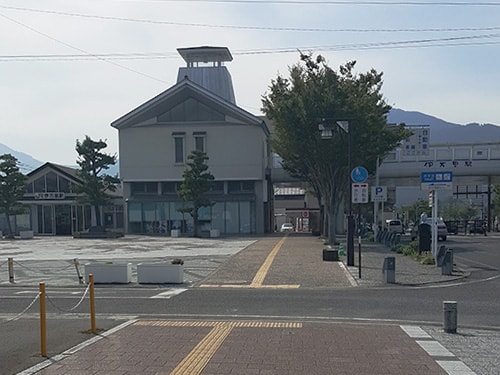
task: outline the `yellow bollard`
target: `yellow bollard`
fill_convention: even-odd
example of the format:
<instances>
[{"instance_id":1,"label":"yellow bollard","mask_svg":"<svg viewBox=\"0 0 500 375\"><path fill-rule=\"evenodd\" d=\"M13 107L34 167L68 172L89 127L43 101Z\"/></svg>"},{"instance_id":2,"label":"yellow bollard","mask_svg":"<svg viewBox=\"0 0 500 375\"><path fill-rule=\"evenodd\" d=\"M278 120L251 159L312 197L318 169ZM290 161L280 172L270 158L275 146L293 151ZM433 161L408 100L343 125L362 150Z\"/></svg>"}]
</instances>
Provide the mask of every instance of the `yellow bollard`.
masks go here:
<instances>
[{"instance_id":1,"label":"yellow bollard","mask_svg":"<svg viewBox=\"0 0 500 375\"><path fill-rule=\"evenodd\" d=\"M10 283L14 283L14 262L12 257L9 257L8 260L8 265L9 277L9 281Z\"/></svg>"},{"instance_id":2,"label":"yellow bollard","mask_svg":"<svg viewBox=\"0 0 500 375\"><path fill-rule=\"evenodd\" d=\"M89 274L89 286L90 306L91 327L91 332L94 334L98 333L97 332L96 326L95 311L95 304L94 283L94 278L93 274Z\"/></svg>"},{"instance_id":3,"label":"yellow bollard","mask_svg":"<svg viewBox=\"0 0 500 375\"><path fill-rule=\"evenodd\" d=\"M40 297L40 334L41 354L42 358L47 356L46 337L46 310L45 299L46 295L45 290L45 284L41 282L39 285Z\"/></svg>"}]
</instances>

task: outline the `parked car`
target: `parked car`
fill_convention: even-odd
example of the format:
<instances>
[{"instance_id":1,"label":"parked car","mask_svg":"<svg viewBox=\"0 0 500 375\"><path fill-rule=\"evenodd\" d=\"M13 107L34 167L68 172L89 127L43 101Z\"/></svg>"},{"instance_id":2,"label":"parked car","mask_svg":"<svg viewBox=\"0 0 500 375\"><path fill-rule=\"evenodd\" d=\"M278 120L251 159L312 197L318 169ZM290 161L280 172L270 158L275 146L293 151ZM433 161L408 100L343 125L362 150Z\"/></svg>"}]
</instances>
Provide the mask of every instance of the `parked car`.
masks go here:
<instances>
[{"instance_id":1,"label":"parked car","mask_svg":"<svg viewBox=\"0 0 500 375\"><path fill-rule=\"evenodd\" d=\"M485 223L477 222L478 221L474 221L469 223L469 233L483 234L487 231L486 230L487 227Z\"/></svg>"},{"instance_id":2,"label":"parked car","mask_svg":"<svg viewBox=\"0 0 500 375\"><path fill-rule=\"evenodd\" d=\"M280 232L292 232L294 229L292 224L290 223L283 223L280 229Z\"/></svg>"},{"instance_id":3,"label":"parked car","mask_svg":"<svg viewBox=\"0 0 500 375\"><path fill-rule=\"evenodd\" d=\"M386 220L386 226L389 232L403 233L403 226L401 221L399 220Z\"/></svg>"},{"instance_id":4,"label":"parked car","mask_svg":"<svg viewBox=\"0 0 500 375\"><path fill-rule=\"evenodd\" d=\"M437 228L438 240L441 239L444 241L446 241L448 233L447 227L445 223L442 218L438 218L437 223ZM411 239L414 240L418 237L418 228L420 223L418 223L412 228L411 233ZM432 236L432 218L426 218L425 223L431 226L431 238Z\"/></svg>"}]
</instances>

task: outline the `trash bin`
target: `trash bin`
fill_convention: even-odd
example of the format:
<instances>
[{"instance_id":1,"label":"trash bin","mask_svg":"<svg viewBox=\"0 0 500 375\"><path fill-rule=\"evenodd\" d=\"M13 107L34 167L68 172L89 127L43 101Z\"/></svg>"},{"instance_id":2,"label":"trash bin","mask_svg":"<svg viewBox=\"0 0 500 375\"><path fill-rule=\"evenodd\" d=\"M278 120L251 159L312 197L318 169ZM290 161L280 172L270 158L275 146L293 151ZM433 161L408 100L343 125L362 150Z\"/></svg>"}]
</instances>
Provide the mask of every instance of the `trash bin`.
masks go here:
<instances>
[{"instance_id":1,"label":"trash bin","mask_svg":"<svg viewBox=\"0 0 500 375\"><path fill-rule=\"evenodd\" d=\"M395 283L395 257L387 257L384 259L383 268L383 274L385 283Z\"/></svg>"},{"instance_id":2,"label":"trash bin","mask_svg":"<svg viewBox=\"0 0 500 375\"><path fill-rule=\"evenodd\" d=\"M418 227L418 247L419 253L426 251L430 251L431 249L431 227L430 225L425 223L421 223Z\"/></svg>"}]
</instances>

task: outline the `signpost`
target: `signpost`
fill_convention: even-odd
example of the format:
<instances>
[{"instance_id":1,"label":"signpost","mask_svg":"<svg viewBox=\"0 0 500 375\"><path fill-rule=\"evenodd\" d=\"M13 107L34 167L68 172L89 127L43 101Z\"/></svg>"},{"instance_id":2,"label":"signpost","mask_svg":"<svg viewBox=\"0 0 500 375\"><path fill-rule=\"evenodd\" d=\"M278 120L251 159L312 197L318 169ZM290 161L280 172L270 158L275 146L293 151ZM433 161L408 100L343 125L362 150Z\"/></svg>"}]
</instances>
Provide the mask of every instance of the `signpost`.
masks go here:
<instances>
[{"instance_id":1,"label":"signpost","mask_svg":"<svg viewBox=\"0 0 500 375\"><path fill-rule=\"evenodd\" d=\"M358 166L351 171L351 178L353 182L351 188L351 200L350 204L355 203L357 204L362 203L368 203L368 184L364 182L368 179L368 173L367 169L361 166ZM361 280L361 231L358 234L358 267L359 277ZM353 245L354 239L352 238L348 238L348 252L349 250L349 243ZM354 225L354 221L351 228L349 237L352 235ZM360 219L360 210L358 210L358 219ZM354 249L352 249L352 258L355 258L353 253Z\"/></svg>"},{"instance_id":2,"label":"signpost","mask_svg":"<svg viewBox=\"0 0 500 375\"><path fill-rule=\"evenodd\" d=\"M435 259L437 255L437 248L438 236L437 232L438 216L438 190L452 189L452 179L453 175L451 171L435 171L431 172L421 172L421 190L429 189L429 203L432 208L432 253Z\"/></svg>"}]
</instances>

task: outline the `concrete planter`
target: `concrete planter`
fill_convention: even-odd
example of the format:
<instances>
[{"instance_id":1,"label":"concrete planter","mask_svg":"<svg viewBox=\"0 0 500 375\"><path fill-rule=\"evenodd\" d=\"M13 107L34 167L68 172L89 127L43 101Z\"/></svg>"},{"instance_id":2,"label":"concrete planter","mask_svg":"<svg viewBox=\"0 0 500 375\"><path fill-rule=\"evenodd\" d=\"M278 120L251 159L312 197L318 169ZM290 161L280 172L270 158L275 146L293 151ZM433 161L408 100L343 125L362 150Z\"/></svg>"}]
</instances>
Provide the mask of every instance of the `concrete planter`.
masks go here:
<instances>
[{"instance_id":1,"label":"concrete planter","mask_svg":"<svg viewBox=\"0 0 500 375\"><path fill-rule=\"evenodd\" d=\"M85 273L86 281L89 282L89 276L91 273L94 277L94 283L130 283L132 278L132 263L89 263L85 265Z\"/></svg>"},{"instance_id":2,"label":"concrete planter","mask_svg":"<svg viewBox=\"0 0 500 375\"><path fill-rule=\"evenodd\" d=\"M180 230L176 229L172 229L174 230L171 230L171 237L179 237L180 235Z\"/></svg>"},{"instance_id":3,"label":"concrete planter","mask_svg":"<svg viewBox=\"0 0 500 375\"><path fill-rule=\"evenodd\" d=\"M145 284L181 283L183 283L184 271L184 267L180 264L158 263L139 263L137 266L137 277L138 283Z\"/></svg>"},{"instance_id":4,"label":"concrete planter","mask_svg":"<svg viewBox=\"0 0 500 375\"><path fill-rule=\"evenodd\" d=\"M339 261L339 254L337 249L323 249L323 261Z\"/></svg>"},{"instance_id":5,"label":"concrete planter","mask_svg":"<svg viewBox=\"0 0 500 375\"><path fill-rule=\"evenodd\" d=\"M34 236L34 234L32 230L23 230L19 232L20 236L20 239L32 239Z\"/></svg>"}]
</instances>

